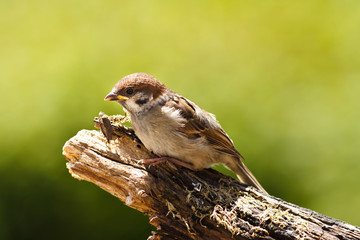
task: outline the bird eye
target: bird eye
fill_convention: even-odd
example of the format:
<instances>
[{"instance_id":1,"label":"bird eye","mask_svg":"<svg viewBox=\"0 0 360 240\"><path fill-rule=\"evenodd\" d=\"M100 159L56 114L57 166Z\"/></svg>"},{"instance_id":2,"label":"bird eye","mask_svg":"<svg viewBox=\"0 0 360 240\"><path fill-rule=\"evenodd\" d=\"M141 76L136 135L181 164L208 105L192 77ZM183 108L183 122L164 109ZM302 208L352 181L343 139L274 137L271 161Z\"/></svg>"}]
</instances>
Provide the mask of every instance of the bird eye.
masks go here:
<instances>
[{"instance_id":1,"label":"bird eye","mask_svg":"<svg viewBox=\"0 0 360 240\"><path fill-rule=\"evenodd\" d=\"M130 87L131 88L127 88L126 91L127 94L130 95L134 93L134 89Z\"/></svg>"}]
</instances>

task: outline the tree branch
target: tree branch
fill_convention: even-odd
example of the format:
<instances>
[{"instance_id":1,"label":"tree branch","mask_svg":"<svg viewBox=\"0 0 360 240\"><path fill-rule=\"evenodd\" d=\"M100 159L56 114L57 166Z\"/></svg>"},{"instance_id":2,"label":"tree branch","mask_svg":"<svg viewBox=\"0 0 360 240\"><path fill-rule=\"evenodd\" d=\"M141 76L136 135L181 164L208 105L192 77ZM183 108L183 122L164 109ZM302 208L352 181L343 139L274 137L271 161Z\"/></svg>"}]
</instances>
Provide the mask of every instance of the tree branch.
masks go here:
<instances>
[{"instance_id":1,"label":"tree branch","mask_svg":"<svg viewBox=\"0 0 360 240\"><path fill-rule=\"evenodd\" d=\"M360 239L360 228L278 199L241 184L236 180L211 169L196 172L168 163L161 164L154 166L144 166L139 160L154 157L141 143L130 128L120 126L112 117L103 116L97 119L97 125L102 128L102 132L94 130L82 130L75 136L66 142L62 151L68 161L67 167L74 178L91 182L120 199L127 205L150 216L150 221L157 229L149 239L323 239Z\"/></svg>"}]
</instances>

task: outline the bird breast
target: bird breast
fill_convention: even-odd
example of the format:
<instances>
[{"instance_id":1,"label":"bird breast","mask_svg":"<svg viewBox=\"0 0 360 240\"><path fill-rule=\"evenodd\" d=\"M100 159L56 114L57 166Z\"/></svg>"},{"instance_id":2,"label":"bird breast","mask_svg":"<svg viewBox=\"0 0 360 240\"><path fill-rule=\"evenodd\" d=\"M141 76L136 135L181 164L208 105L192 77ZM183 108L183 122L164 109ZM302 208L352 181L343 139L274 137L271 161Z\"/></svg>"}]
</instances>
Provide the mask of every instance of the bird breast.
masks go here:
<instances>
[{"instance_id":1,"label":"bird breast","mask_svg":"<svg viewBox=\"0 0 360 240\"><path fill-rule=\"evenodd\" d=\"M183 133L178 130L184 126L185 120L181 115L179 110L164 106L158 106L145 113L134 115L136 116L131 116L132 124L136 134L148 150L149 150L159 156L167 156L176 158L193 164L194 169L200 169L212 166L205 162L209 162L209 155L212 151L205 142L205 138L190 139Z\"/></svg>"}]
</instances>

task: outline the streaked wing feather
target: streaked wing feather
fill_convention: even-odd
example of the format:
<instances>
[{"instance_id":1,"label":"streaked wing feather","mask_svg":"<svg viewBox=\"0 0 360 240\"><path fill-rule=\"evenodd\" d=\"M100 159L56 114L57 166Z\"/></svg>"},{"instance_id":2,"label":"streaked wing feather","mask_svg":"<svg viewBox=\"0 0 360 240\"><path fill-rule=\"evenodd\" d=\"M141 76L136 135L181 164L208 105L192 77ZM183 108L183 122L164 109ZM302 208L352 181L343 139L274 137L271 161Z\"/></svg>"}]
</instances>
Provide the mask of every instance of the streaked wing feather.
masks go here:
<instances>
[{"instance_id":1,"label":"streaked wing feather","mask_svg":"<svg viewBox=\"0 0 360 240\"><path fill-rule=\"evenodd\" d=\"M181 111L181 115L187 120L183 127L178 130L190 138L195 139L195 138L204 137L208 142L211 145L217 150L224 153L229 154L242 159L242 157L239 152L235 149L233 144L231 140L220 126L214 127L204 118L203 119L198 116L198 114L205 114L207 118L211 118L211 120L216 121L210 114L203 110L195 104L184 98L179 96L172 101L168 101L166 105L168 107L172 107Z\"/></svg>"}]
</instances>

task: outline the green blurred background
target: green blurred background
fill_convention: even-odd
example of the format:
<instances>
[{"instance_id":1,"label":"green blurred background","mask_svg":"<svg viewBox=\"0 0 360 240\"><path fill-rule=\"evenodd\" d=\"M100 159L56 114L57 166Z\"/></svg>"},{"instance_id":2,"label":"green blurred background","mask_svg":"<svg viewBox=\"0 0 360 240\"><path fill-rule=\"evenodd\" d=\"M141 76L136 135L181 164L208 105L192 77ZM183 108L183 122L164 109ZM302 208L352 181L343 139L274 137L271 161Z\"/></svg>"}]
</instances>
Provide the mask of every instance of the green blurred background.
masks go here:
<instances>
[{"instance_id":1,"label":"green blurred background","mask_svg":"<svg viewBox=\"0 0 360 240\"><path fill-rule=\"evenodd\" d=\"M285 200L356 225L360 224L360 42L360 2L347 0L329 1L171 1L93 1L0 0L0 96L1 100L0 221L0 239L146 239L152 229L147 217L127 207L117 199L90 183L77 181L70 176L65 166L66 161L61 154L63 143L82 129L94 129L92 120L101 110L110 115L123 112L117 104L102 101L119 78L134 72L150 73L173 89L214 114L234 141L237 148L246 158L246 164L269 192Z\"/></svg>"}]
</instances>

